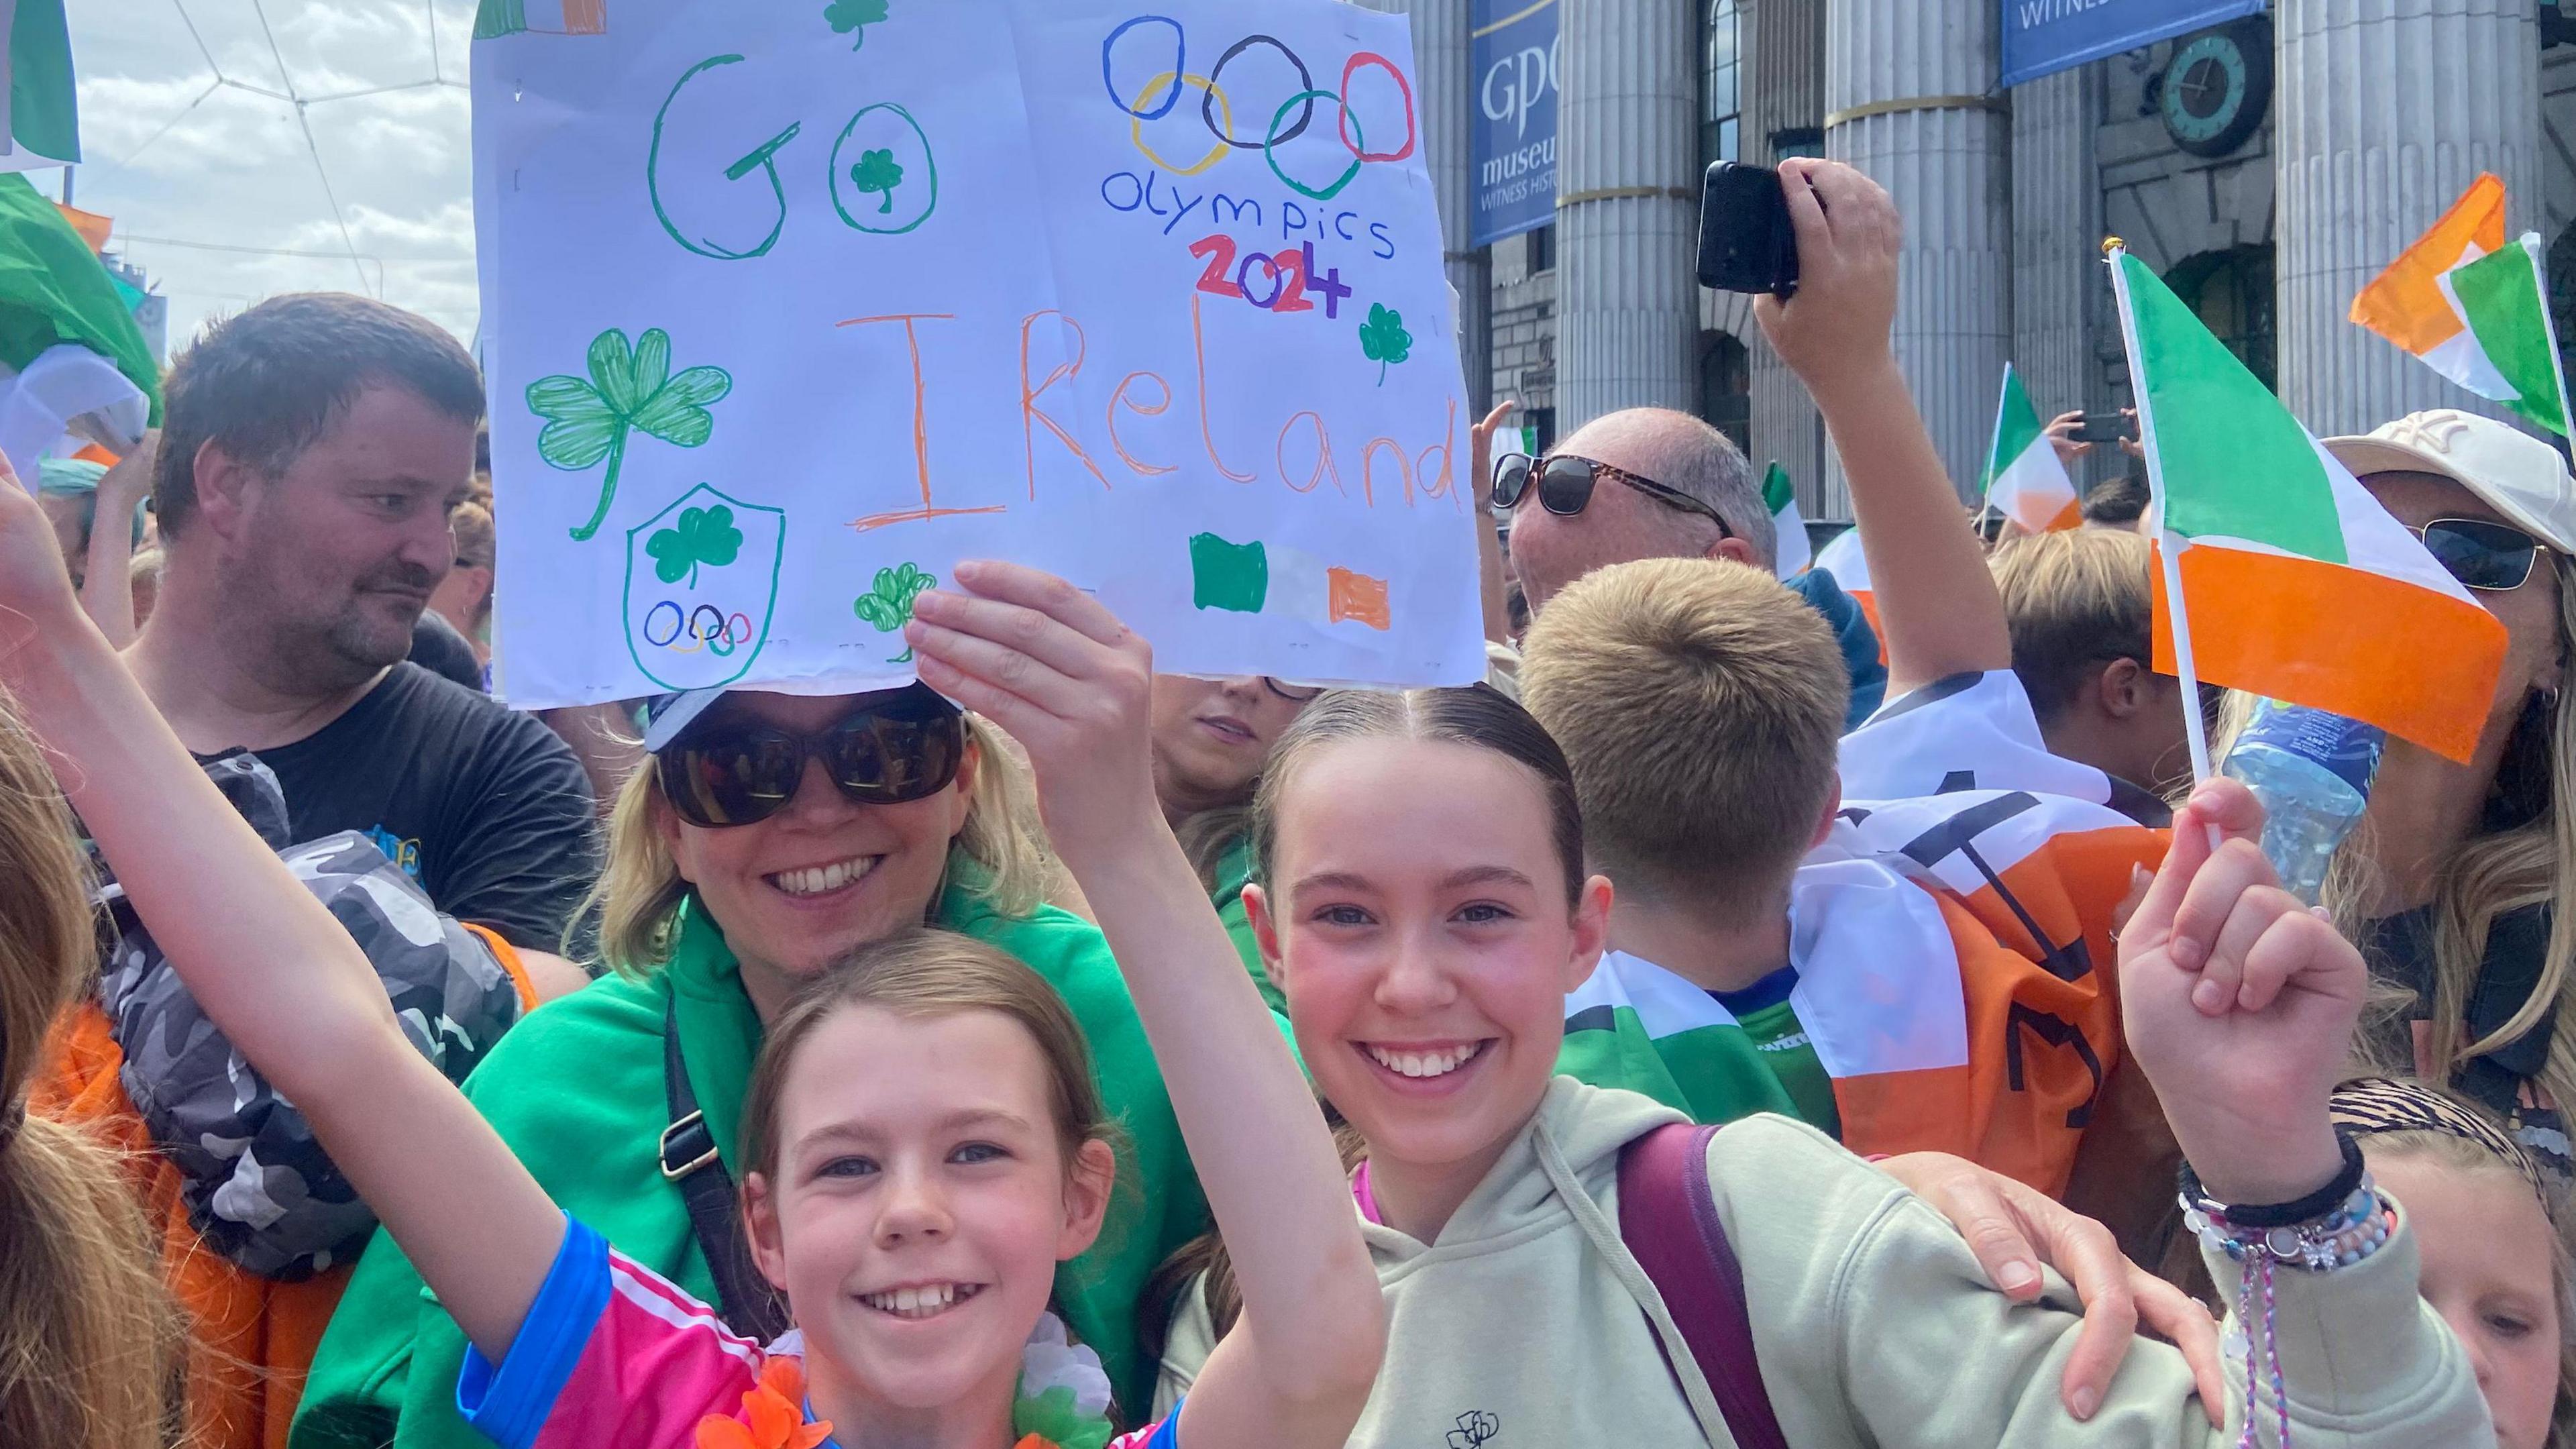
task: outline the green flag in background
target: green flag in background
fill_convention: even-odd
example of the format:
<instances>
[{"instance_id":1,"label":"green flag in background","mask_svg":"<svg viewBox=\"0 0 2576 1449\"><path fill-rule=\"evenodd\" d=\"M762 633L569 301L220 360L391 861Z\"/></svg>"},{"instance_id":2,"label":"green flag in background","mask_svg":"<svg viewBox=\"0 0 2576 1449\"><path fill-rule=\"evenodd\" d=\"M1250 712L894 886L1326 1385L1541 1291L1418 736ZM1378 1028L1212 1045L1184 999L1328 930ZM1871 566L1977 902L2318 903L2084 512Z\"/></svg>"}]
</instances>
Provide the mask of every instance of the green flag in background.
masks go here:
<instances>
[{"instance_id":1,"label":"green flag in background","mask_svg":"<svg viewBox=\"0 0 2576 1449\"><path fill-rule=\"evenodd\" d=\"M0 175L0 362L13 372L22 369L55 343L80 343L110 361L145 394L155 426L160 422L161 396L158 371L145 338L109 272L52 201L40 194L24 175Z\"/></svg>"},{"instance_id":2,"label":"green flag in background","mask_svg":"<svg viewBox=\"0 0 2576 1449\"><path fill-rule=\"evenodd\" d=\"M2547 305L2547 290L2538 235L2527 234L2490 255L2451 270L2443 278L2481 353L2505 386L2487 393L2530 421L2564 435L2568 430L2569 409Z\"/></svg>"},{"instance_id":3,"label":"green flag in background","mask_svg":"<svg viewBox=\"0 0 2576 1449\"><path fill-rule=\"evenodd\" d=\"M1791 478L1781 463L1773 459L1769 464L1762 486L1765 506L1775 526L1775 564L1778 578L1789 579L1806 570L1812 562L1812 555L1803 519L1797 507Z\"/></svg>"},{"instance_id":4,"label":"green flag in background","mask_svg":"<svg viewBox=\"0 0 2576 1449\"><path fill-rule=\"evenodd\" d=\"M0 171L20 171L77 163L82 159L78 131L74 67L62 0L0 0L0 18L6 19L9 40L5 75L0 75L0 94L5 94L8 125L5 149L0 149Z\"/></svg>"}]
</instances>

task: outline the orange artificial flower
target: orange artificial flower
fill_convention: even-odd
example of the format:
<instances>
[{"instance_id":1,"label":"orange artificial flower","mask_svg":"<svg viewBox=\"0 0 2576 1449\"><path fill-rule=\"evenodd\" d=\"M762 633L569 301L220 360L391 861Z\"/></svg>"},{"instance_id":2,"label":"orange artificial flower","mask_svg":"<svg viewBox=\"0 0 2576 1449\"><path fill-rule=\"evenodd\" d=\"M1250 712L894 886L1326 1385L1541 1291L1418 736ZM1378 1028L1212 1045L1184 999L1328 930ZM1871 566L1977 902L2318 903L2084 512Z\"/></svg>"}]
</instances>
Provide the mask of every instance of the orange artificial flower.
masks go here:
<instances>
[{"instance_id":1,"label":"orange artificial flower","mask_svg":"<svg viewBox=\"0 0 2576 1449\"><path fill-rule=\"evenodd\" d=\"M696 1449L814 1449L830 1436L832 1425L827 1421L805 1423L802 1373L796 1357L781 1355L766 1359L759 1384L742 1395L742 1419L710 1414L702 1419L695 1430Z\"/></svg>"}]
</instances>

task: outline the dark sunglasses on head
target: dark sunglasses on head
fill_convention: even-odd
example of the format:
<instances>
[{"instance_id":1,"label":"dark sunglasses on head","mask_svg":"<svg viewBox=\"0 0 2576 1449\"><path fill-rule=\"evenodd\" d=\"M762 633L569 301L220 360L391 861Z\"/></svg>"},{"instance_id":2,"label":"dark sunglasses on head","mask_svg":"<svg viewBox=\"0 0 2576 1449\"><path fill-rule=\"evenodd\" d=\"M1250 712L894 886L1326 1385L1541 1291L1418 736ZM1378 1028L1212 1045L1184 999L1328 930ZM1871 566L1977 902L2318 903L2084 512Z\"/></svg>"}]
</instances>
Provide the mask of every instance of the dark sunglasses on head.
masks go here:
<instances>
[{"instance_id":1,"label":"dark sunglasses on head","mask_svg":"<svg viewBox=\"0 0 2576 1449\"><path fill-rule=\"evenodd\" d=\"M2529 580L2536 562L2539 544L2530 534L2509 525L2480 519L2449 518L2432 520L2420 528L2411 528L2435 559L2461 584L2475 591L2502 592L2518 589Z\"/></svg>"},{"instance_id":2,"label":"dark sunglasses on head","mask_svg":"<svg viewBox=\"0 0 2576 1449\"><path fill-rule=\"evenodd\" d=\"M874 699L817 733L797 734L751 719L720 720L692 728L653 757L662 794L682 820L705 829L753 824L776 813L794 799L808 760L818 760L842 796L855 805L895 804L926 798L954 781L964 752L964 724L958 711L934 692L919 686Z\"/></svg>"},{"instance_id":3,"label":"dark sunglasses on head","mask_svg":"<svg viewBox=\"0 0 2576 1449\"><path fill-rule=\"evenodd\" d=\"M1711 506L1676 489L1607 464L1569 454L1558 454L1534 461L1524 454L1507 454L1497 461L1491 486L1492 508L1507 512L1517 507L1535 479L1538 502L1546 512L1569 518L1583 513L1599 480L1606 478L1623 483L1662 505L1716 522L1725 537L1735 537L1732 528Z\"/></svg>"}]
</instances>

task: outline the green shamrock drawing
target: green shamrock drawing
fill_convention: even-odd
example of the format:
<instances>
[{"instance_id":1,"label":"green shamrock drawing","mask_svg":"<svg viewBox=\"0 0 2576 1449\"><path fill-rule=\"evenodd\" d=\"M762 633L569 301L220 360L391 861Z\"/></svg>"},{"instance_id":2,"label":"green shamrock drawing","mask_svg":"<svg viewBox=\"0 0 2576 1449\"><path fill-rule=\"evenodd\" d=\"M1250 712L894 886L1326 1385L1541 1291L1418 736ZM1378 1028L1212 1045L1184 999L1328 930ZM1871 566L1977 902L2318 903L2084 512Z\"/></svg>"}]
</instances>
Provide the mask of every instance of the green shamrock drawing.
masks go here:
<instances>
[{"instance_id":1,"label":"green shamrock drawing","mask_svg":"<svg viewBox=\"0 0 2576 1449\"><path fill-rule=\"evenodd\" d=\"M678 583L685 577L694 590L699 566L721 567L735 562L745 538L728 506L718 505L683 510L674 526L656 531L647 539L647 552L656 560L656 574L663 583Z\"/></svg>"},{"instance_id":2,"label":"green shamrock drawing","mask_svg":"<svg viewBox=\"0 0 2576 1449\"><path fill-rule=\"evenodd\" d=\"M891 148L863 150L861 160L851 168L852 182L858 191L882 193L880 213L892 213L892 192L903 182L904 168L895 161Z\"/></svg>"},{"instance_id":3,"label":"green shamrock drawing","mask_svg":"<svg viewBox=\"0 0 2576 1449\"><path fill-rule=\"evenodd\" d=\"M608 516L630 430L638 430L679 447L694 448L708 442L714 421L706 407L728 395L733 382L728 372L713 366L692 367L673 377L670 373L670 338L657 327L644 332L630 351L624 331L612 328L596 336L587 353L588 379L567 375L547 376L530 385L525 396L531 411L550 420L538 438L537 452L548 465L564 471L584 471L604 460L607 464L598 505L588 522L570 532L576 542L592 538Z\"/></svg>"},{"instance_id":4,"label":"green shamrock drawing","mask_svg":"<svg viewBox=\"0 0 2576 1449\"><path fill-rule=\"evenodd\" d=\"M1406 361L1413 338L1402 326L1401 314L1377 303L1372 303L1368 317L1358 330L1365 358L1381 362L1379 386L1383 386L1387 365Z\"/></svg>"},{"instance_id":5,"label":"green shamrock drawing","mask_svg":"<svg viewBox=\"0 0 2576 1449\"><path fill-rule=\"evenodd\" d=\"M888 15L888 0L831 0L823 12L835 33L855 33L854 51L864 45L864 26L886 20Z\"/></svg>"},{"instance_id":6,"label":"green shamrock drawing","mask_svg":"<svg viewBox=\"0 0 2576 1449\"><path fill-rule=\"evenodd\" d=\"M911 619L917 595L937 585L936 578L909 562L881 569L876 572L871 590L854 601L854 613L881 632L895 632ZM889 661L894 663L911 662L914 653L908 647L903 654Z\"/></svg>"}]
</instances>

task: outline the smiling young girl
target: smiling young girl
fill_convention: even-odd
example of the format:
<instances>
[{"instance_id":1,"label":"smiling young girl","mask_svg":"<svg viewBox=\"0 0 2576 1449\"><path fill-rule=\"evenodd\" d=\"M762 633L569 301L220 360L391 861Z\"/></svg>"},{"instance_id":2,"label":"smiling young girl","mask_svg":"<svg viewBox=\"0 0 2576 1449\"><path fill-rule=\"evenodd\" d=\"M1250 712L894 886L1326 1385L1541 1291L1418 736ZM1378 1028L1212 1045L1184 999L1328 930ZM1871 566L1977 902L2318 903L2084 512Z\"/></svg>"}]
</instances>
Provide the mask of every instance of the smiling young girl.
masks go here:
<instances>
[{"instance_id":1,"label":"smiling young girl","mask_svg":"<svg viewBox=\"0 0 2576 1449\"><path fill-rule=\"evenodd\" d=\"M2462 1343L2496 1423L2498 1449L2547 1449L2565 1444L2576 1425L2575 1346L2569 1342L2571 1255L2561 1226L2566 1186L2499 1124L2440 1089L2407 1079L2376 1077L2351 1080L2338 1087L2330 1103L2337 1126L2357 1138L2375 1176L2410 1207L2423 1261L2421 1293Z\"/></svg>"},{"instance_id":2,"label":"smiling young girl","mask_svg":"<svg viewBox=\"0 0 2576 1449\"><path fill-rule=\"evenodd\" d=\"M1265 776L1255 832L1265 874L1248 899L1316 1085L1367 1140L1368 1162L1352 1186L1390 1308L1387 1368L1351 1442L1359 1448L1577 1443L1844 1446L2198 1445L2236 1442L2205 1418L2180 1354L2139 1343L2100 1401L2061 1406L2056 1371L2073 1350L2079 1322L2059 1301L2019 1306L1985 1285L1970 1251L1928 1206L1809 1127L1763 1115L1715 1131L1704 1150L1713 1216L1741 1266L1745 1322L1775 1440L1750 1436L1751 1404L1705 1377L1676 1320L1709 1305L1665 1298L1622 1230L1622 1151L1682 1119L1645 1098L1554 1077L1566 993L1601 956L1612 888L1583 871L1581 824L1565 757L1523 711L1487 690L1327 695L1290 729ZM2251 1270L2261 1427L2373 1448L2485 1442L2487 1417L2457 1346L2416 1296L2417 1254L2402 1213L2356 1185L2325 1106L2365 988L2358 953L2270 883L2251 797L2224 781L2202 791L2177 825L2175 849L2122 937L2121 977L2130 1047L2157 1085L2215 1216L2210 1235L2241 1252L2270 1207L2330 1215L2283 1223L2285 1245L2335 1242L2348 1265L2324 1271L2259 1259ZM1185 1314L1169 1356L1186 1360L1208 1327ZM2235 1261L2213 1248L2211 1268L2231 1294L2241 1283ZM2231 1427L2247 1419L2241 1371L2226 1397Z\"/></svg>"},{"instance_id":3,"label":"smiling young girl","mask_svg":"<svg viewBox=\"0 0 2576 1449\"><path fill-rule=\"evenodd\" d=\"M724 1331L710 1312L561 1213L483 1119L406 1042L364 957L213 789L78 607L40 512L16 487L0 490L0 673L138 912L233 1047L292 1099L475 1346L457 1393L475 1422L503 1444L1001 1449L1030 1431L1073 1445L1101 1441L1108 1383L1043 1317L1058 1263L1089 1246L1117 1184L1071 1017L1045 984L989 945L905 934L855 953L797 992L756 1074L743 1207L760 1273L785 1295L802 1333L766 1349ZM1249 981L1205 966L1230 947L1153 802L1147 753L1148 650L1083 594L1024 569L962 566L959 583L981 594L924 599L911 634L926 676L1024 742L1043 779L1041 809L1126 969L1215 1212L1239 1240L1249 1331L1153 1442L1325 1449L1342 1441L1375 1372L1381 1311L1326 1131ZM831 788L812 759L798 788Z\"/></svg>"}]
</instances>

